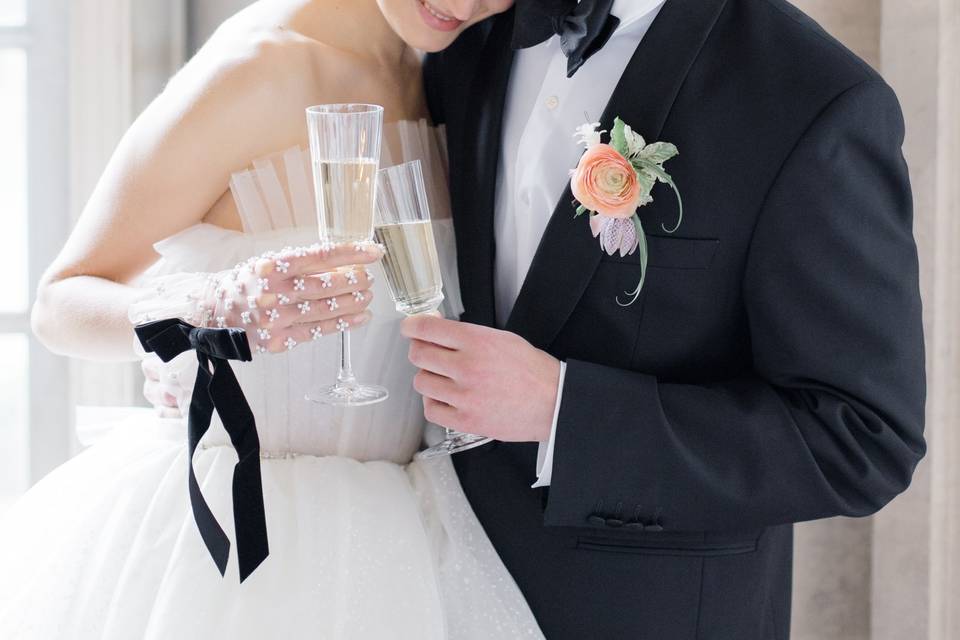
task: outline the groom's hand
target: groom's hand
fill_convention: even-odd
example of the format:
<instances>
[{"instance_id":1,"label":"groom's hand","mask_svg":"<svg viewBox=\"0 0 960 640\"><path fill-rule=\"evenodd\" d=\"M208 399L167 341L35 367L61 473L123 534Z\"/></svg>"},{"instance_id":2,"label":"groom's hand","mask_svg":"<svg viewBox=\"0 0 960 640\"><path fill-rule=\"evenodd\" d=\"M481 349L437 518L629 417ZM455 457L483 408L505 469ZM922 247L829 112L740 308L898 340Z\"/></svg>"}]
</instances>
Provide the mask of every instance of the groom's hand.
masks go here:
<instances>
[{"instance_id":1,"label":"groom's hand","mask_svg":"<svg viewBox=\"0 0 960 640\"><path fill-rule=\"evenodd\" d=\"M545 441L549 439L558 389L560 362L513 333L421 314L404 319L401 332L410 339L409 360L421 370L414 379L414 387L423 397L425 416L432 423L462 432L488 436L501 441Z\"/></svg>"}]
</instances>

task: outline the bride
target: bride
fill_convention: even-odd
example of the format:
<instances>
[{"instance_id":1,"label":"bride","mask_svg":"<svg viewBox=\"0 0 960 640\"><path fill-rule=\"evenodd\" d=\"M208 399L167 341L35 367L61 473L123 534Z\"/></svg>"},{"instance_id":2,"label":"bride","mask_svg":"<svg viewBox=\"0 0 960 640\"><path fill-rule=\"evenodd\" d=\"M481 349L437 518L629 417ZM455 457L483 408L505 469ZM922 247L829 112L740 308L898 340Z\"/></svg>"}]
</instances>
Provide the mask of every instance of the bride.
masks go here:
<instances>
[{"instance_id":1,"label":"bride","mask_svg":"<svg viewBox=\"0 0 960 640\"><path fill-rule=\"evenodd\" d=\"M143 359L149 397L164 409L162 415L140 413L35 486L0 523L0 637L13 639L366 638L480 638L542 637L528 608L469 507L448 459L412 463L425 423L398 327L400 318L377 279L379 250L319 249L306 145L305 107L316 103L381 103L386 115L384 164L420 158L430 176L434 214L445 217L443 133L427 126L417 50L440 50L470 25L509 7L505 0L260 0L227 21L131 127L117 149L72 235L42 281L34 311L34 331L49 348L64 355L101 360ZM215 562L198 529L188 492L186 416L198 358L189 350L166 364L136 348L132 325L177 317L196 325L242 327L254 351L251 361L230 363L256 420L269 554L244 570L238 559L231 484L237 456L218 417L191 459L200 491L230 544L228 555ZM389 401L363 408L336 409L305 402L304 392L334 375L337 330L355 330L354 365L365 382L382 384L392 392ZM450 312L458 312L452 227L443 219L436 222Z\"/></svg>"}]
</instances>

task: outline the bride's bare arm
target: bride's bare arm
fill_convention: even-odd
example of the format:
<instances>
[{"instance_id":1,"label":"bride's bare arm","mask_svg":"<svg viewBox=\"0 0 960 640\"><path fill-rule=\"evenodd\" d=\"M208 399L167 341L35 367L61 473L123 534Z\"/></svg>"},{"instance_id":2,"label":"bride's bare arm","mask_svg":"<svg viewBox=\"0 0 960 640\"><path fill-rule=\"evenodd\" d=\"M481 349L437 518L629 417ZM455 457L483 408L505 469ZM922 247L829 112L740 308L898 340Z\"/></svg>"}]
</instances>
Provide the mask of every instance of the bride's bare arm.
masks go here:
<instances>
[{"instance_id":1,"label":"bride's bare arm","mask_svg":"<svg viewBox=\"0 0 960 640\"><path fill-rule=\"evenodd\" d=\"M282 77L296 77L295 59L285 58L286 69L276 59L280 46L268 40L244 46L224 35L208 44L170 83L164 92L141 114L122 139L62 251L41 279L32 316L33 331L48 348L63 355L100 360L135 360L127 308L140 292L128 283L158 258L151 245L202 220L224 193L231 173L244 167L250 159L296 142L297 130L283 131L290 114L297 114L302 125L302 107L278 113L278 95L295 102L296 84Z\"/></svg>"}]
</instances>

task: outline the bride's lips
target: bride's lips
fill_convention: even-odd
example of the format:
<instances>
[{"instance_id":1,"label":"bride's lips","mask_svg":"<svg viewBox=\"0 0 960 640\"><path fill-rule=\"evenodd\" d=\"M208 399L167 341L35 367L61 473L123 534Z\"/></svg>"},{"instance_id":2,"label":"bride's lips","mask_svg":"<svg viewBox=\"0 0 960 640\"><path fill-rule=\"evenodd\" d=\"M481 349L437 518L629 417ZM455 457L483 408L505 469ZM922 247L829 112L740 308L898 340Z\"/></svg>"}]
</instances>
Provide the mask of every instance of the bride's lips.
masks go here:
<instances>
[{"instance_id":1,"label":"bride's lips","mask_svg":"<svg viewBox=\"0 0 960 640\"><path fill-rule=\"evenodd\" d=\"M442 12L436 7L425 0L416 0L421 17L428 26L436 30L448 32L458 29L463 23L463 22Z\"/></svg>"}]
</instances>

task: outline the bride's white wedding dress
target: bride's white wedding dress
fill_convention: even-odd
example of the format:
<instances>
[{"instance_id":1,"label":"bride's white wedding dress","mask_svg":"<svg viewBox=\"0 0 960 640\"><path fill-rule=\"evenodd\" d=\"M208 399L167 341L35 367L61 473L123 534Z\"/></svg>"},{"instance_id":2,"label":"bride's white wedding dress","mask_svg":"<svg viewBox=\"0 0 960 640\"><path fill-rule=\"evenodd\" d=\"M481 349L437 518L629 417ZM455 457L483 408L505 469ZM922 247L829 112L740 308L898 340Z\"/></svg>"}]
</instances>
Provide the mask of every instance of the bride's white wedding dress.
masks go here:
<instances>
[{"instance_id":1,"label":"bride's white wedding dress","mask_svg":"<svg viewBox=\"0 0 960 640\"><path fill-rule=\"evenodd\" d=\"M256 419L263 459L261 467L270 555L245 582L239 584L235 543L225 577L221 577L199 535L189 503L185 420L157 418L145 409L116 427L108 436L42 480L0 522L0 638L7 640L97 639L140 640L307 638L486 639L542 636L522 596L491 545L465 499L449 459L410 462L425 428L420 399L411 386L415 371L408 362L396 312L381 277L377 279L371 323L353 334L353 363L361 380L389 388L388 401L364 408L333 409L304 401L308 386L333 380L338 340L326 338L278 355L255 356L252 362L231 362ZM264 250L311 244L317 235L306 154L295 149L255 162L250 170L234 175L231 186L245 229L240 233L205 224L196 225L156 245L162 257L146 277L185 272L217 272ZM217 417L193 460L203 494L226 533L234 541L230 480L237 457ZM392 161L421 156L434 180L434 208L443 210L442 160L426 123L402 123L387 133ZM450 221L437 221L437 240L446 256L444 277L447 300L457 301ZM194 352L186 352L166 366L191 380L197 367ZM163 301L145 300L132 310L138 320L158 313Z\"/></svg>"}]
</instances>

